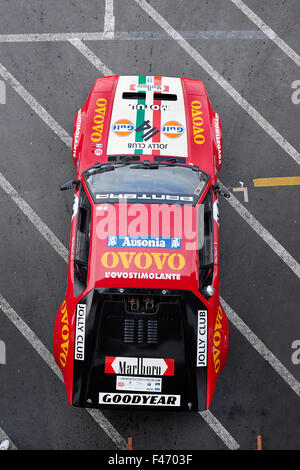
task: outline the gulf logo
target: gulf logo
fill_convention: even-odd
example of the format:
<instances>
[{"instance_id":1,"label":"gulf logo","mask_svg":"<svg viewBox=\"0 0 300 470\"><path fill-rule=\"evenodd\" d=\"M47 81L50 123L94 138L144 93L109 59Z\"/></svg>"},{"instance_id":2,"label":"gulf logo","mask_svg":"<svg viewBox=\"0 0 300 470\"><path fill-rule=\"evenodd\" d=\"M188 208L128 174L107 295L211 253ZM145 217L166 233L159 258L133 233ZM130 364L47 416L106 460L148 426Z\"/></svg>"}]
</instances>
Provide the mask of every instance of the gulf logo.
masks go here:
<instances>
[{"instance_id":1,"label":"gulf logo","mask_svg":"<svg viewBox=\"0 0 300 470\"><path fill-rule=\"evenodd\" d=\"M162 132L165 133L163 134L170 138L176 138L180 137L183 133L184 131L184 127L177 121L169 121L165 123L162 128Z\"/></svg>"},{"instance_id":2,"label":"gulf logo","mask_svg":"<svg viewBox=\"0 0 300 470\"><path fill-rule=\"evenodd\" d=\"M113 124L113 128L112 128L115 134L121 137L125 137L131 134L134 130L134 126L132 122L126 119L120 119Z\"/></svg>"}]
</instances>

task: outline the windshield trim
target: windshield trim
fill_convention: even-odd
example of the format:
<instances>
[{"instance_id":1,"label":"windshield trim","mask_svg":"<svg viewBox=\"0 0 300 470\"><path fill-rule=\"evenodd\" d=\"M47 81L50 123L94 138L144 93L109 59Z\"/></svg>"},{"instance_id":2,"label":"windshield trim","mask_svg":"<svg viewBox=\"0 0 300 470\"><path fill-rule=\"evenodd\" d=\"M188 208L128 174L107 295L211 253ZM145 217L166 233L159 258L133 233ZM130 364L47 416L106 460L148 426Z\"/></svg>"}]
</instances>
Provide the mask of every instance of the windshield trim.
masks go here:
<instances>
[{"instance_id":1,"label":"windshield trim","mask_svg":"<svg viewBox=\"0 0 300 470\"><path fill-rule=\"evenodd\" d=\"M108 162L98 163L83 172L84 180L90 194L95 204L112 203L129 203L160 204L164 203L169 204L191 205L195 206L204 193L210 182L211 176L196 165L193 166L180 163L162 162L154 162L146 161L144 168L143 165L144 161L132 161L128 162L120 161L115 162ZM108 171L104 169L108 164L110 171L112 166L117 166L113 169L118 169L125 166L132 165L137 169L158 169L161 167L172 167L172 166L188 168L194 171L200 172L206 179L199 191L199 184L193 193L188 193L168 194L167 190L165 193L151 191L140 192L130 191L110 191L112 192L105 191L102 193L92 191L88 180L89 176L93 176L98 173L97 171L93 171L90 175L89 171L99 168L99 173Z\"/></svg>"}]
</instances>

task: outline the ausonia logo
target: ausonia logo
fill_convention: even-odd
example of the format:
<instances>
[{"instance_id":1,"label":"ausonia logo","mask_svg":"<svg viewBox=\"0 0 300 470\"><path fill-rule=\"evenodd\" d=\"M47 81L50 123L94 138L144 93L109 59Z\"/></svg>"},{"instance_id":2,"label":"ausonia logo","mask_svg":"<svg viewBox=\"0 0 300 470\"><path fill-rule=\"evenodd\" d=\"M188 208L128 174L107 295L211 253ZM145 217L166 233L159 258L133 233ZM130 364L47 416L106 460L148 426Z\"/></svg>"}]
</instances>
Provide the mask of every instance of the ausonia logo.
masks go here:
<instances>
[{"instance_id":1,"label":"ausonia logo","mask_svg":"<svg viewBox=\"0 0 300 470\"><path fill-rule=\"evenodd\" d=\"M160 237L138 236L123 236L109 235L107 238L107 247L116 247L153 248L181 249L181 237Z\"/></svg>"}]
</instances>

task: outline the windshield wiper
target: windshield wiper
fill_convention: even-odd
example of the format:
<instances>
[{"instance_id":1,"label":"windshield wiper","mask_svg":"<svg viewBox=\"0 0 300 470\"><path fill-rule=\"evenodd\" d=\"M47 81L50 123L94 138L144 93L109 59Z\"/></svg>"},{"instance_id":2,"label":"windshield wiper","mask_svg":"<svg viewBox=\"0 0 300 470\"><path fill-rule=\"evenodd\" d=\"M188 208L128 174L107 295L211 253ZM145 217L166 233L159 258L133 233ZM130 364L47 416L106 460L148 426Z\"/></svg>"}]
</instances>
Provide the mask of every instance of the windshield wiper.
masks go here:
<instances>
[{"instance_id":1,"label":"windshield wiper","mask_svg":"<svg viewBox=\"0 0 300 470\"><path fill-rule=\"evenodd\" d=\"M195 171L199 172L200 168L196 165L191 166L189 165L174 162L174 164L172 161L166 162L152 162L148 160L145 160L137 164L131 165L131 167L129 168L136 169L157 169L161 166L170 166L168 167L177 166L189 168Z\"/></svg>"},{"instance_id":2,"label":"windshield wiper","mask_svg":"<svg viewBox=\"0 0 300 470\"><path fill-rule=\"evenodd\" d=\"M196 165L192 165L194 166L179 163L167 162L154 162L147 160L145 160L135 164L131 161L126 162L128 161L114 162L114 164L108 162L101 163L97 161L92 167L87 170L87 176L90 176L94 174L99 173L110 171L126 166L130 165L130 169L147 169L151 170L153 169L157 169L161 166L166 166L171 167L177 166L181 167L190 168L191 170L199 172L200 168Z\"/></svg>"},{"instance_id":3,"label":"windshield wiper","mask_svg":"<svg viewBox=\"0 0 300 470\"><path fill-rule=\"evenodd\" d=\"M148 161L150 160L145 160L137 164L132 165L130 168L133 169L158 169L159 167L159 163Z\"/></svg>"},{"instance_id":4,"label":"windshield wiper","mask_svg":"<svg viewBox=\"0 0 300 470\"><path fill-rule=\"evenodd\" d=\"M95 174L102 173L115 170L115 166L110 164L111 165L103 165L99 164L101 165L96 165L88 170L87 169L88 176L94 175Z\"/></svg>"}]
</instances>

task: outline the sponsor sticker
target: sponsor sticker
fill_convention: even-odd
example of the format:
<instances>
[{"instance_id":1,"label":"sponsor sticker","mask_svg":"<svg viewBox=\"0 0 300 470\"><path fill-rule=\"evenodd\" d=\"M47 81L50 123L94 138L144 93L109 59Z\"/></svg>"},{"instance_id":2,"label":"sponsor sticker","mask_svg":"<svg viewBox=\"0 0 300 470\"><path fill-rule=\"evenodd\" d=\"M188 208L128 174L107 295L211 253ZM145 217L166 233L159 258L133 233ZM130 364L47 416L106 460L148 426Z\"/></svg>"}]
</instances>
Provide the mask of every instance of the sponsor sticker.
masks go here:
<instances>
[{"instance_id":1,"label":"sponsor sticker","mask_svg":"<svg viewBox=\"0 0 300 470\"><path fill-rule=\"evenodd\" d=\"M79 110L77 114L76 125L73 140L73 156L74 160L76 158L76 154L77 148L79 144L80 131L81 127L81 119L82 121L81 114L81 110Z\"/></svg>"},{"instance_id":2,"label":"sponsor sticker","mask_svg":"<svg viewBox=\"0 0 300 470\"><path fill-rule=\"evenodd\" d=\"M135 267L141 270L146 270L153 267L160 271L167 267L173 271L181 271L184 267L186 263L185 257L179 253L174 253L170 254L169 252L164 253L156 252L146 252L126 251L105 251L101 257L101 264L103 267L113 269L119 267L126 269L131 269Z\"/></svg>"},{"instance_id":3,"label":"sponsor sticker","mask_svg":"<svg viewBox=\"0 0 300 470\"><path fill-rule=\"evenodd\" d=\"M134 125L133 124L130 120L126 119L120 119L113 124L113 132L120 137L126 137L130 135L135 129Z\"/></svg>"},{"instance_id":4,"label":"sponsor sticker","mask_svg":"<svg viewBox=\"0 0 300 470\"><path fill-rule=\"evenodd\" d=\"M218 156L218 165L220 166L222 162L222 144L220 132L220 123L219 116L220 115L216 114L215 119L215 132Z\"/></svg>"},{"instance_id":5,"label":"sponsor sticker","mask_svg":"<svg viewBox=\"0 0 300 470\"><path fill-rule=\"evenodd\" d=\"M149 109L153 111L164 111L168 110L168 105L164 104L155 104L155 103L148 105L150 104L133 104L129 103L129 105L130 109L135 110L144 110Z\"/></svg>"},{"instance_id":6,"label":"sponsor sticker","mask_svg":"<svg viewBox=\"0 0 300 470\"><path fill-rule=\"evenodd\" d=\"M173 138L177 138L181 136L184 132L184 127L177 121L169 121L165 123L162 128L162 131L166 137Z\"/></svg>"},{"instance_id":7,"label":"sponsor sticker","mask_svg":"<svg viewBox=\"0 0 300 470\"><path fill-rule=\"evenodd\" d=\"M202 107L202 103L198 100L195 100L191 102L191 109L193 128L193 139L196 144L202 145L205 141L204 128L204 124Z\"/></svg>"},{"instance_id":8,"label":"sponsor sticker","mask_svg":"<svg viewBox=\"0 0 300 470\"><path fill-rule=\"evenodd\" d=\"M140 236L123 236L109 235L107 238L107 247L119 247L152 248L179 249L181 248L181 237L162 237Z\"/></svg>"},{"instance_id":9,"label":"sponsor sticker","mask_svg":"<svg viewBox=\"0 0 300 470\"><path fill-rule=\"evenodd\" d=\"M145 377L123 376L117 376L116 381L116 390L131 391L154 392L161 393L161 388L162 380L161 378Z\"/></svg>"},{"instance_id":10,"label":"sponsor sticker","mask_svg":"<svg viewBox=\"0 0 300 470\"><path fill-rule=\"evenodd\" d=\"M196 363L197 367L203 367L207 366L207 310L198 310L198 317L197 340L197 361Z\"/></svg>"},{"instance_id":11,"label":"sponsor sticker","mask_svg":"<svg viewBox=\"0 0 300 470\"><path fill-rule=\"evenodd\" d=\"M159 395L153 394L149 395L145 394L113 393L107 393L99 392L99 404L124 405L129 405L152 406L180 406L181 395Z\"/></svg>"},{"instance_id":12,"label":"sponsor sticker","mask_svg":"<svg viewBox=\"0 0 300 470\"><path fill-rule=\"evenodd\" d=\"M181 279L181 275L176 273L164 273L142 272L131 272L133 271L127 272L114 271L112 272L105 272L105 278L121 279L139 279L162 280L176 280L180 281Z\"/></svg>"},{"instance_id":13,"label":"sponsor sticker","mask_svg":"<svg viewBox=\"0 0 300 470\"><path fill-rule=\"evenodd\" d=\"M75 360L84 360L85 340L85 325L86 309L86 305L84 304L77 304L76 320L75 343L75 357L74 355Z\"/></svg>"},{"instance_id":14,"label":"sponsor sticker","mask_svg":"<svg viewBox=\"0 0 300 470\"><path fill-rule=\"evenodd\" d=\"M96 102L96 107L94 111L93 123L92 127L91 140L93 143L97 143L101 141L102 140L104 121L105 123L105 116L106 112L107 100L104 98L98 98Z\"/></svg>"},{"instance_id":15,"label":"sponsor sticker","mask_svg":"<svg viewBox=\"0 0 300 470\"><path fill-rule=\"evenodd\" d=\"M110 356L105 356L105 368L104 373L110 373L117 374L135 376L133 375L146 376L174 376L174 359L152 358L123 357Z\"/></svg>"},{"instance_id":16,"label":"sponsor sticker","mask_svg":"<svg viewBox=\"0 0 300 470\"><path fill-rule=\"evenodd\" d=\"M69 327L69 320L67 308L66 304L66 300L65 299L61 307L61 320L60 318L61 326L61 347L59 359L62 367L65 367L67 363L67 359L69 350L69 338L70 334Z\"/></svg>"},{"instance_id":17,"label":"sponsor sticker","mask_svg":"<svg viewBox=\"0 0 300 470\"><path fill-rule=\"evenodd\" d=\"M218 309L215 323L213 339L213 358L215 369L216 374L219 372L221 363L220 357L221 351L220 345L223 338L223 331L222 327L223 319L223 313L221 308L219 305Z\"/></svg>"},{"instance_id":18,"label":"sponsor sticker","mask_svg":"<svg viewBox=\"0 0 300 470\"><path fill-rule=\"evenodd\" d=\"M153 77L147 77L146 81L140 79L146 78L142 76L140 78L139 76L139 81L135 80L131 82L130 87L130 91L142 90L149 91L147 92L154 90L154 91L158 91L169 92L170 86L168 85L164 85L156 84L153 79Z\"/></svg>"}]
</instances>

